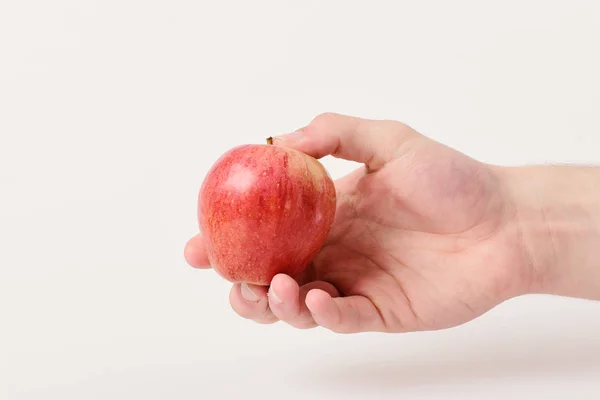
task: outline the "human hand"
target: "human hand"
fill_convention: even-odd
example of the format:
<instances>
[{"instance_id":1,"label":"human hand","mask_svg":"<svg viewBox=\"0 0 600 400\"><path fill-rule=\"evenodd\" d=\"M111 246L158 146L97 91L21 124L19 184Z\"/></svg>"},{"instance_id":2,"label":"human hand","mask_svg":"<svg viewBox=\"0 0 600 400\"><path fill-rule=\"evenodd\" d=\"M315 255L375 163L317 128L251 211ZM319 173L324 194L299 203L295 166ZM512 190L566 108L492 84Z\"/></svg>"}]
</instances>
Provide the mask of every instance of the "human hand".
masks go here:
<instances>
[{"instance_id":1,"label":"human hand","mask_svg":"<svg viewBox=\"0 0 600 400\"><path fill-rule=\"evenodd\" d=\"M328 155L365 164L361 168L336 182L338 205L335 219L329 238L304 275L296 278L281 274L274 277L269 288L243 284L234 284L229 296L232 307L240 316L262 323L270 323L280 320L298 328L321 326L336 332L349 333L366 331L399 332L448 328L471 320L511 297L527 293L535 272L523 242L515 204L497 168L484 164L432 140L399 122L368 120L333 114L323 114L297 133L275 138L274 144L294 148L318 158ZM198 268L209 267L201 234L187 242L185 254L188 264Z\"/></svg>"}]
</instances>

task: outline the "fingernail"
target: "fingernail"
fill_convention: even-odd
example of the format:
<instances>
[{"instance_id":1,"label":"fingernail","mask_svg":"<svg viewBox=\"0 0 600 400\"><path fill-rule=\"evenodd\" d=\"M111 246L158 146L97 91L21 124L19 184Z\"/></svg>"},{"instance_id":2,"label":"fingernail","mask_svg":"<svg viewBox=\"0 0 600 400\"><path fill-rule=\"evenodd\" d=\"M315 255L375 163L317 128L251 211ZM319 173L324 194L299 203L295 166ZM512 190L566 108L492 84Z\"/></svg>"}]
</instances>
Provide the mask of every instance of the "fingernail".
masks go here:
<instances>
[{"instance_id":1,"label":"fingernail","mask_svg":"<svg viewBox=\"0 0 600 400\"><path fill-rule=\"evenodd\" d=\"M282 304L283 302L277 295L272 287L271 287L269 291L269 298L272 299L274 303L278 304Z\"/></svg>"},{"instance_id":2,"label":"fingernail","mask_svg":"<svg viewBox=\"0 0 600 400\"><path fill-rule=\"evenodd\" d=\"M250 302L256 302L260 299L259 298L250 288L247 283L242 283L241 286L241 293L244 299Z\"/></svg>"},{"instance_id":3,"label":"fingernail","mask_svg":"<svg viewBox=\"0 0 600 400\"><path fill-rule=\"evenodd\" d=\"M301 131L297 131L295 132L277 136L277 139L284 141L291 142L297 142L303 139L304 137L303 133Z\"/></svg>"}]
</instances>

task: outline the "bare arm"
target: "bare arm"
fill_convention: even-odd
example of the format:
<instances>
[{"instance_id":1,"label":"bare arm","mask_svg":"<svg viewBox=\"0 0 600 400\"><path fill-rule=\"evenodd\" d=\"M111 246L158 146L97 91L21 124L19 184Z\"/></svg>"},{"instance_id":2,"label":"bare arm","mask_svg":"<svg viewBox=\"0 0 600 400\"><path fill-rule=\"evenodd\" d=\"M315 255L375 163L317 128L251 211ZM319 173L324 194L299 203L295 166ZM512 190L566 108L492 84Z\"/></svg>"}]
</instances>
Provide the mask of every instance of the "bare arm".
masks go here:
<instances>
[{"instance_id":1,"label":"bare arm","mask_svg":"<svg viewBox=\"0 0 600 400\"><path fill-rule=\"evenodd\" d=\"M514 200L523 238L534 273L530 290L534 293L544 293L600 300L600 167L550 166L534 167L502 168L501 175Z\"/></svg>"}]
</instances>

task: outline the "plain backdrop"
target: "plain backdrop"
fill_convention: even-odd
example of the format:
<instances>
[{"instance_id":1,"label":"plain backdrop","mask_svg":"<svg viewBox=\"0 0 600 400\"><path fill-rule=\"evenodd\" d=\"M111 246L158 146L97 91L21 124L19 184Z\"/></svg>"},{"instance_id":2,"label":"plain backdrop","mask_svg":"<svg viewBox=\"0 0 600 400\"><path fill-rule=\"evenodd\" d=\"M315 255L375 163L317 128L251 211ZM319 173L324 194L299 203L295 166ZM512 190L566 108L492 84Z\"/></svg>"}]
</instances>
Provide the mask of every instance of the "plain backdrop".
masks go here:
<instances>
[{"instance_id":1,"label":"plain backdrop","mask_svg":"<svg viewBox=\"0 0 600 400\"><path fill-rule=\"evenodd\" d=\"M282 324L263 326L239 318L228 306L229 284L210 271L193 270L183 262L183 245L196 231L196 196L205 173L220 154L238 144L263 142L267 136L300 128L321 112L330 111L365 117L399 119L425 134L481 160L504 165L599 162L600 139L600 1L398 1L0 0L0 399L415 399L596 398L600 387L600 303L543 296L528 296L509 301L469 324L449 330L399 335L336 335L322 329L299 331ZM322 160L335 179L344 175L357 165L328 158Z\"/></svg>"}]
</instances>

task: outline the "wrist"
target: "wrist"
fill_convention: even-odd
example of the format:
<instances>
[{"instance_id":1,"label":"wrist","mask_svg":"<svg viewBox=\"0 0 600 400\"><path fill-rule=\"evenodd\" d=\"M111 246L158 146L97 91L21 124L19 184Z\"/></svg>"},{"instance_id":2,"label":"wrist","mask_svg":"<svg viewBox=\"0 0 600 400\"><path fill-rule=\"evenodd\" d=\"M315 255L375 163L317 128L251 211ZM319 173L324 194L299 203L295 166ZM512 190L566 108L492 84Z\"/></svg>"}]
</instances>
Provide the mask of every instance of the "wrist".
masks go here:
<instances>
[{"instance_id":1,"label":"wrist","mask_svg":"<svg viewBox=\"0 0 600 400\"><path fill-rule=\"evenodd\" d=\"M528 285L528 293L542 293L594 299L600 299L600 168L573 167L567 166L540 166L531 167L503 168L502 173L509 198L514 208L517 228L531 279Z\"/></svg>"}]
</instances>

